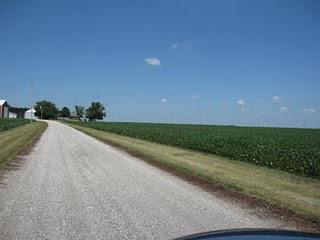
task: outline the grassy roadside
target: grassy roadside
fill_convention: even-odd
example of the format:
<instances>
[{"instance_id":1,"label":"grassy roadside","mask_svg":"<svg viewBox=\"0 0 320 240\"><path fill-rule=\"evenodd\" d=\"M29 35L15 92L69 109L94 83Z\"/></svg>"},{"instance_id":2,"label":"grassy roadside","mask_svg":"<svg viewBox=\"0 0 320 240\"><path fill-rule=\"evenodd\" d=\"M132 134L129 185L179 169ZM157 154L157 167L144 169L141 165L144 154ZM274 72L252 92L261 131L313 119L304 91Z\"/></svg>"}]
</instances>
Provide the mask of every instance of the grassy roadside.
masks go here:
<instances>
[{"instance_id":1,"label":"grassy roadside","mask_svg":"<svg viewBox=\"0 0 320 240\"><path fill-rule=\"evenodd\" d=\"M26 150L41 136L42 132L46 129L48 123L44 122L38 121L31 124L26 125L19 127L17 127L10 130L4 131L0 133L0 169L6 166L9 161L15 159L18 154Z\"/></svg>"},{"instance_id":2,"label":"grassy roadside","mask_svg":"<svg viewBox=\"0 0 320 240\"><path fill-rule=\"evenodd\" d=\"M320 224L320 180L296 176L285 172L252 165L247 163L229 160L216 156L154 143L147 141L105 132L69 124L71 126L85 133L112 145L117 146L127 151L132 154L143 158L149 161L179 172L205 181L233 191L239 192L248 196L252 196L282 209L286 209L293 213L310 220L317 224Z\"/></svg>"}]
</instances>

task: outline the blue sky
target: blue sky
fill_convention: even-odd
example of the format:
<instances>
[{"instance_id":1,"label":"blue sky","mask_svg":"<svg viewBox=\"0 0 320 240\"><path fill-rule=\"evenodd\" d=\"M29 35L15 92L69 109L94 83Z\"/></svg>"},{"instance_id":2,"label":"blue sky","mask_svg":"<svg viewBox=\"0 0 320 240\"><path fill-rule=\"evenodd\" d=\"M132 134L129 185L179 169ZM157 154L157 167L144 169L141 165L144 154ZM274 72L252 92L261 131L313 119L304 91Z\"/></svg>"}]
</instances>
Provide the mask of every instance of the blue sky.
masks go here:
<instances>
[{"instance_id":1,"label":"blue sky","mask_svg":"<svg viewBox=\"0 0 320 240\"><path fill-rule=\"evenodd\" d=\"M1 0L0 5L0 79L1 85L0 98L5 98L12 106L27 106L31 104L30 81L35 83L34 101L45 99L54 101L58 107L66 106L73 108L75 103L87 106L94 100L100 101L107 106L107 120L114 121L170 122L185 123L230 124L265 126L320 127L320 1L300 0L251 1L233 0L213 1L207 0L115 1L25 1Z\"/></svg>"}]
</instances>

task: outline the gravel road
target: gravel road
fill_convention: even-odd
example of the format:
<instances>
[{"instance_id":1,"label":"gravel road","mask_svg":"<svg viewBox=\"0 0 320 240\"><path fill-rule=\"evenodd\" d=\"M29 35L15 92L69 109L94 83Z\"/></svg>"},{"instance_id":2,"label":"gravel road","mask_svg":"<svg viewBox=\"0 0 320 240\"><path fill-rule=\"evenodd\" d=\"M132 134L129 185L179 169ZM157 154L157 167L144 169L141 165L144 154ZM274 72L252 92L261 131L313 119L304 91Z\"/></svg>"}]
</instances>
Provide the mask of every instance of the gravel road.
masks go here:
<instances>
[{"instance_id":1,"label":"gravel road","mask_svg":"<svg viewBox=\"0 0 320 240\"><path fill-rule=\"evenodd\" d=\"M246 209L227 200L222 199L172 175L97 140L61 123L48 121L49 125L39 141L31 152L24 157L20 167L16 170L7 172L0 187L0 239L7 239L169 239L188 234L211 230L233 228L256 227L286 228L284 224L275 219L267 219L256 216L252 210Z\"/></svg>"}]
</instances>

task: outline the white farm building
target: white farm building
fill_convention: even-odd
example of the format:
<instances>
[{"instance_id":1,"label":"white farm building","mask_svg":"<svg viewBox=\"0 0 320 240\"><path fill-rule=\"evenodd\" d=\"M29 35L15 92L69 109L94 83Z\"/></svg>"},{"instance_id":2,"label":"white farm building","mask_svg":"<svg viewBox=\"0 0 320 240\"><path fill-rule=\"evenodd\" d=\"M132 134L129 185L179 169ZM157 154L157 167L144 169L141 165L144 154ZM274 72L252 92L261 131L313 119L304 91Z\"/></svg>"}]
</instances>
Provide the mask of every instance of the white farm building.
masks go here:
<instances>
[{"instance_id":1,"label":"white farm building","mask_svg":"<svg viewBox=\"0 0 320 240\"><path fill-rule=\"evenodd\" d=\"M24 113L24 118L27 119L32 119L30 118L34 119L38 119L39 118L35 116L36 110L33 108L29 109Z\"/></svg>"},{"instance_id":2,"label":"white farm building","mask_svg":"<svg viewBox=\"0 0 320 240\"><path fill-rule=\"evenodd\" d=\"M11 112L9 112L9 118L17 118L17 113Z\"/></svg>"}]
</instances>

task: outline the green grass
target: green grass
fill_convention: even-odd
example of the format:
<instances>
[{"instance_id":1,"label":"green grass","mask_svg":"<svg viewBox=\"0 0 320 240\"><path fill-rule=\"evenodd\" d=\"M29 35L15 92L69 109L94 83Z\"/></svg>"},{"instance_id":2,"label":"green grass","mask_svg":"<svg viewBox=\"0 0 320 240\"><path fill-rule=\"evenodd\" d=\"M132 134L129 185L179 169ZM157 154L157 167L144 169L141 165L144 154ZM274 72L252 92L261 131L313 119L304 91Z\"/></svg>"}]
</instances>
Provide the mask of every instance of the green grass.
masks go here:
<instances>
[{"instance_id":1,"label":"green grass","mask_svg":"<svg viewBox=\"0 0 320 240\"><path fill-rule=\"evenodd\" d=\"M14 128L6 131L0 132L0 168L2 168L11 160L15 159L17 155L28 149L41 135L47 126L46 122L37 121L32 124L29 124Z\"/></svg>"},{"instance_id":2,"label":"green grass","mask_svg":"<svg viewBox=\"0 0 320 240\"><path fill-rule=\"evenodd\" d=\"M0 132L4 131L17 127L30 123L30 120L24 119L15 119L1 118L0 121Z\"/></svg>"},{"instance_id":3,"label":"green grass","mask_svg":"<svg viewBox=\"0 0 320 240\"><path fill-rule=\"evenodd\" d=\"M142 139L168 145L180 147L206 153L222 156L231 159L282 170L302 176L320 178L320 129L265 128L253 127L220 126L200 125L155 124L147 123L113 123L99 122L101 123L73 121L71 123L75 125L84 126L99 130Z\"/></svg>"},{"instance_id":4,"label":"green grass","mask_svg":"<svg viewBox=\"0 0 320 240\"><path fill-rule=\"evenodd\" d=\"M197 152L191 150L174 147L143 140L97 130L77 125L70 124L70 125L83 132L105 142L126 150L133 155L139 156L147 160L161 165L177 171L229 189L235 190L249 196L253 196L257 198L284 209L288 209L294 213L320 224L320 180L313 178L308 178L294 175L286 172L250 164L245 162L229 160L225 158L209 154Z\"/></svg>"}]
</instances>

